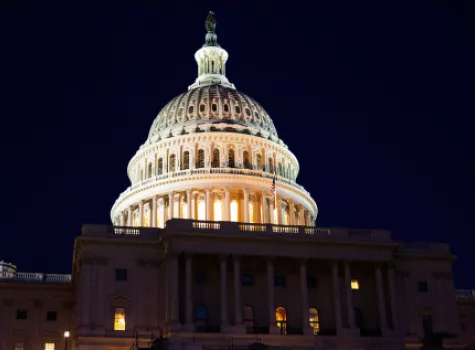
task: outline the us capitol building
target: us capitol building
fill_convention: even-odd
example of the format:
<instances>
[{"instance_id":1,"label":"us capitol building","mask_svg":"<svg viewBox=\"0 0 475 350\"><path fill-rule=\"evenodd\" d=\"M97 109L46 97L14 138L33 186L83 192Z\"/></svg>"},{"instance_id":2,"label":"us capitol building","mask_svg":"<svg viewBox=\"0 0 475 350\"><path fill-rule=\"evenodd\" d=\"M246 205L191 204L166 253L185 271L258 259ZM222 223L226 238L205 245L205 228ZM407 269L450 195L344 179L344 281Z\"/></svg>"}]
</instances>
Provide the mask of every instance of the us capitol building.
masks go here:
<instances>
[{"instance_id":1,"label":"us capitol building","mask_svg":"<svg viewBox=\"0 0 475 350\"><path fill-rule=\"evenodd\" d=\"M390 232L383 230L315 227L318 208L310 193L296 182L299 171L298 160L279 136L270 116L254 99L237 90L227 77L228 53L218 45L214 13L207 17L205 43L195 54L198 77L188 90L171 100L158 114L144 143L129 162L127 170L131 185L119 195L111 210L112 225L84 225L74 244L72 275L18 272L14 264L0 261L0 350L125 350L151 347L152 340L158 337L161 348L178 349L386 349L420 348L422 343L439 336L441 344L448 348L473 349L475 342L475 293L470 290L454 290L452 267L455 257L445 243L405 243L392 240Z\"/></svg>"}]
</instances>

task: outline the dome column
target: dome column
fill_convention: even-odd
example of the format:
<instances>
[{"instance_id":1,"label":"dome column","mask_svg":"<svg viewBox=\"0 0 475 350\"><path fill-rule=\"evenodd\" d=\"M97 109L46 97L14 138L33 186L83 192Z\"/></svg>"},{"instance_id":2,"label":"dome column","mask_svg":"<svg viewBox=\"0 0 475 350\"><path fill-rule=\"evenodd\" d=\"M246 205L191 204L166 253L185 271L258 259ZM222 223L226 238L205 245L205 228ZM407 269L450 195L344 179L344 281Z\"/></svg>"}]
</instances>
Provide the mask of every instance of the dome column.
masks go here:
<instances>
[{"instance_id":1,"label":"dome column","mask_svg":"<svg viewBox=\"0 0 475 350\"><path fill-rule=\"evenodd\" d=\"M124 226L124 218L125 214L126 213L122 212L120 214L120 226Z\"/></svg>"},{"instance_id":2,"label":"dome column","mask_svg":"<svg viewBox=\"0 0 475 350\"><path fill-rule=\"evenodd\" d=\"M305 226L304 213L304 209L302 205L300 205L298 210L299 220L299 225Z\"/></svg>"},{"instance_id":3,"label":"dome column","mask_svg":"<svg viewBox=\"0 0 475 350\"><path fill-rule=\"evenodd\" d=\"M243 190L244 198L244 205L243 212L244 222L248 223L249 221L249 193L247 189L245 189Z\"/></svg>"},{"instance_id":4,"label":"dome column","mask_svg":"<svg viewBox=\"0 0 475 350\"><path fill-rule=\"evenodd\" d=\"M289 211L288 209L289 215L289 224L291 225L295 225L295 213L294 202L292 200L288 199L288 203Z\"/></svg>"},{"instance_id":5,"label":"dome column","mask_svg":"<svg viewBox=\"0 0 475 350\"><path fill-rule=\"evenodd\" d=\"M282 225L283 223L283 204L281 199L279 195L277 198L277 206L276 210L277 218L277 223L278 225Z\"/></svg>"},{"instance_id":6,"label":"dome column","mask_svg":"<svg viewBox=\"0 0 475 350\"><path fill-rule=\"evenodd\" d=\"M150 226L153 227L157 227L157 201L155 196L153 196L152 199L152 221Z\"/></svg>"},{"instance_id":7,"label":"dome column","mask_svg":"<svg viewBox=\"0 0 475 350\"><path fill-rule=\"evenodd\" d=\"M211 188L206 188L205 191L205 195L206 213L206 219L207 221L211 220Z\"/></svg>"},{"instance_id":8,"label":"dome column","mask_svg":"<svg viewBox=\"0 0 475 350\"><path fill-rule=\"evenodd\" d=\"M132 208L130 205L127 209L127 226L132 226Z\"/></svg>"},{"instance_id":9,"label":"dome column","mask_svg":"<svg viewBox=\"0 0 475 350\"><path fill-rule=\"evenodd\" d=\"M185 218L190 219L192 218L192 200L191 202L192 192L190 188L188 191L187 189L187 217Z\"/></svg>"},{"instance_id":10,"label":"dome column","mask_svg":"<svg viewBox=\"0 0 475 350\"><path fill-rule=\"evenodd\" d=\"M142 200L140 201L139 202L139 219L138 226L141 227L143 226L143 220L144 208L144 204Z\"/></svg>"},{"instance_id":11,"label":"dome column","mask_svg":"<svg viewBox=\"0 0 475 350\"><path fill-rule=\"evenodd\" d=\"M274 205L275 207L275 202L273 198L271 198L273 197L269 198L269 206L268 210L269 214L269 221L267 221L271 224L275 224L276 223L275 210Z\"/></svg>"},{"instance_id":12,"label":"dome column","mask_svg":"<svg viewBox=\"0 0 475 350\"><path fill-rule=\"evenodd\" d=\"M169 218L170 220L173 219L174 215L174 203L173 192L171 192L168 194L169 210Z\"/></svg>"},{"instance_id":13,"label":"dome column","mask_svg":"<svg viewBox=\"0 0 475 350\"><path fill-rule=\"evenodd\" d=\"M224 221L230 221L230 188L228 187L227 186L224 190L225 197L224 206L224 218L223 216Z\"/></svg>"},{"instance_id":14,"label":"dome column","mask_svg":"<svg viewBox=\"0 0 475 350\"><path fill-rule=\"evenodd\" d=\"M264 191L262 191L261 196L261 223L264 224L268 222L267 218L268 214L266 210L266 197Z\"/></svg>"},{"instance_id":15,"label":"dome column","mask_svg":"<svg viewBox=\"0 0 475 350\"><path fill-rule=\"evenodd\" d=\"M160 212L159 217L160 215L159 225L157 225L158 227L163 228L165 227L166 215L165 206L165 202L163 197L160 197L157 201L157 202Z\"/></svg>"}]
</instances>

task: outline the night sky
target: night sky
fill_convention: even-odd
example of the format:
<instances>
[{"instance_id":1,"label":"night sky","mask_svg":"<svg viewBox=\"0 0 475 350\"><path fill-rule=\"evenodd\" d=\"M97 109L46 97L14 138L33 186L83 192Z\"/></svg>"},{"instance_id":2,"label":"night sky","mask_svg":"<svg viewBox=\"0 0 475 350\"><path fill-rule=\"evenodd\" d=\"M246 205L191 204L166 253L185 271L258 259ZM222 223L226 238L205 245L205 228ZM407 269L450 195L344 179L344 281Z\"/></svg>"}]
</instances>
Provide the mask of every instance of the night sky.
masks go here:
<instances>
[{"instance_id":1,"label":"night sky","mask_svg":"<svg viewBox=\"0 0 475 350\"><path fill-rule=\"evenodd\" d=\"M20 271L70 273L73 243L84 223L109 224L112 204L129 183L126 173L127 163L147 137L150 126L161 108L173 97L185 91L197 76L194 53L204 42L204 21L209 10L216 12L218 41L230 54L226 74L238 89L256 99L269 112L281 137L300 161L301 170L297 181L310 191L319 208L318 225L390 229L395 240L449 242L458 259L455 265L455 281L457 288L474 288L475 189L475 139L473 135L475 66L475 3L471 1L286 1L162 1L109 5L78 2L74 5L5 1L0 5L1 71L1 131L2 169L0 258L15 263Z\"/></svg>"}]
</instances>

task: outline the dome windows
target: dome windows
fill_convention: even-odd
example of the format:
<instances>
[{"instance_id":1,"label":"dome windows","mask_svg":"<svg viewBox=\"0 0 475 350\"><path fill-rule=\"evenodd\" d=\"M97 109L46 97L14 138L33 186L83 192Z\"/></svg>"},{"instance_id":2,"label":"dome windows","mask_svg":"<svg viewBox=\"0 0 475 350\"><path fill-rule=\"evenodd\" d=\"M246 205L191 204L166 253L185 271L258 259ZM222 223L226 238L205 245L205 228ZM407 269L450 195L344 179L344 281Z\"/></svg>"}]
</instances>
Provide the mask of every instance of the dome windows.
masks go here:
<instances>
[{"instance_id":1,"label":"dome windows","mask_svg":"<svg viewBox=\"0 0 475 350\"><path fill-rule=\"evenodd\" d=\"M198 157L197 168L204 168L204 164L205 162L204 158L205 158L204 150L202 149L201 148L198 152Z\"/></svg>"},{"instance_id":2,"label":"dome windows","mask_svg":"<svg viewBox=\"0 0 475 350\"><path fill-rule=\"evenodd\" d=\"M217 105L218 104L214 103L212 105L212 112L217 112Z\"/></svg>"},{"instance_id":3,"label":"dome windows","mask_svg":"<svg viewBox=\"0 0 475 350\"><path fill-rule=\"evenodd\" d=\"M239 105L235 105L234 108L234 110L236 114L240 114L241 113L241 109Z\"/></svg>"},{"instance_id":4,"label":"dome windows","mask_svg":"<svg viewBox=\"0 0 475 350\"><path fill-rule=\"evenodd\" d=\"M191 104L188 108L188 112L189 114L193 114L194 110L194 106L192 105Z\"/></svg>"},{"instance_id":5,"label":"dome windows","mask_svg":"<svg viewBox=\"0 0 475 350\"><path fill-rule=\"evenodd\" d=\"M248 109L246 106L245 111L246 116L250 117L251 116L251 112L249 108Z\"/></svg>"},{"instance_id":6,"label":"dome windows","mask_svg":"<svg viewBox=\"0 0 475 350\"><path fill-rule=\"evenodd\" d=\"M206 106L204 104L200 104L199 108L199 112L202 113L204 113L206 109Z\"/></svg>"},{"instance_id":7,"label":"dome windows","mask_svg":"<svg viewBox=\"0 0 475 350\"><path fill-rule=\"evenodd\" d=\"M228 104L224 104L223 107L224 112L228 113L229 111L229 105Z\"/></svg>"}]
</instances>

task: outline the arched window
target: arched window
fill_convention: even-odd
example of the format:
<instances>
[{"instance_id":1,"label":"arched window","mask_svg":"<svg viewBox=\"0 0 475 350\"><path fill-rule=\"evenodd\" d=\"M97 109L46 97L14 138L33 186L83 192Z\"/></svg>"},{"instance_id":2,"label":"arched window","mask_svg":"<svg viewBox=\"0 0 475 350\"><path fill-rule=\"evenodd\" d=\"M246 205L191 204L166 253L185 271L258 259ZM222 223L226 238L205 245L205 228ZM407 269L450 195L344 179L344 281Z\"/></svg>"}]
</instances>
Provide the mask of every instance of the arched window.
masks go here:
<instances>
[{"instance_id":1,"label":"arched window","mask_svg":"<svg viewBox=\"0 0 475 350\"><path fill-rule=\"evenodd\" d=\"M147 178L151 178L152 176L152 163L149 163L148 166Z\"/></svg>"},{"instance_id":2,"label":"arched window","mask_svg":"<svg viewBox=\"0 0 475 350\"><path fill-rule=\"evenodd\" d=\"M243 323L246 328L247 332L252 332L254 327L254 310L252 306L246 305L243 309Z\"/></svg>"},{"instance_id":3,"label":"arched window","mask_svg":"<svg viewBox=\"0 0 475 350\"><path fill-rule=\"evenodd\" d=\"M176 158L175 154L171 154L170 156L169 165L169 171L175 171L176 162Z\"/></svg>"},{"instance_id":4,"label":"arched window","mask_svg":"<svg viewBox=\"0 0 475 350\"><path fill-rule=\"evenodd\" d=\"M197 168L204 168L204 162L205 154L203 149L200 149L198 152L198 157Z\"/></svg>"},{"instance_id":5,"label":"arched window","mask_svg":"<svg viewBox=\"0 0 475 350\"><path fill-rule=\"evenodd\" d=\"M239 206L237 201L235 200L233 200L230 205L230 218L232 222L238 222L239 218Z\"/></svg>"},{"instance_id":6,"label":"arched window","mask_svg":"<svg viewBox=\"0 0 475 350\"><path fill-rule=\"evenodd\" d=\"M163 158L160 158L158 159L157 174L160 175L163 173Z\"/></svg>"},{"instance_id":7,"label":"arched window","mask_svg":"<svg viewBox=\"0 0 475 350\"><path fill-rule=\"evenodd\" d=\"M230 168L234 168L235 166L235 154L234 149L229 149L228 164L228 165Z\"/></svg>"},{"instance_id":8,"label":"arched window","mask_svg":"<svg viewBox=\"0 0 475 350\"><path fill-rule=\"evenodd\" d=\"M249 217L250 223L255 223L255 219L254 204L253 202L249 202Z\"/></svg>"},{"instance_id":9,"label":"arched window","mask_svg":"<svg viewBox=\"0 0 475 350\"><path fill-rule=\"evenodd\" d=\"M310 327L313 331L313 334L316 335L319 333L319 319L318 310L315 308L309 308L309 323Z\"/></svg>"},{"instance_id":10,"label":"arched window","mask_svg":"<svg viewBox=\"0 0 475 350\"><path fill-rule=\"evenodd\" d=\"M208 318L208 311L205 305L201 304L197 306L195 310L195 323L197 327L201 327L206 326Z\"/></svg>"},{"instance_id":11,"label":"arched window","mask_svg":"<svg viewBox=\"0 0 475 350\"><path fill-rule=\"evenodd\" d=\"M189 169L189 162L190 160L189 151L185 151L183 155L183 160L182 167L183 165L183 170L185 170Z\"/></svg>"},{"instance_id":12,"label":"arched window","mask_svg":"<svg viewBox=\"0 0 475 350\"><path fill-rule=\"evenodd\" d=\"M261 154L257 154L256 156L256 160L257 170L262 170L262 156Z\"/></svg>"},{"instance_id":13,"label":"arched window","mask_svg":"<svg viewBox=\"0 0 475 350\"><path fill-rule=\"evenodd\" d=\"M272 158L268 158L268 170L271 174L272 173L274 172L273 160Z\"/></svg>"},{"instance_id":14,"label":"arched window","mask_svg":"<svg viewBox=\"0 0 475 350\"><path fill-rule=\"evenodd\" d=\"M219 168L220 166L220 153L219 149L215 148L213 151L213 156L212 167L215 168Z\"/></svg>"},{"instance_id":15,"label":"arched window","mask_svg":"<svg viewBox=\"0 0 475 350\"><path fill-rule=\"evenodd\" d=\"M222 221L223 219L223 205L221 200L215 200L213 207L213 211L214 221Z\"/></svg>"},{"instance_id":16,"label":"arched window","mask_svg":"<svg viewBox=\"0 0 475 350\"><path fill-rule=\"evenodd\" d=\"M243 165L245 169L251 169L251 166L249 157L249 153L248 151L244 151L243 154Z\"/></svg>"},{"instance_id":17,"label":"arched window","mask_svg":"<svg viewBox=\"0 0 475 350\"><path fill-rule=\"evenodd\" d=\"M275 312L276 318L276 322L278 327L280 328L281 334L286 334L286 323L287 319L286 312L285 308L281 307L277 307Z\"/></svg>"},{"instance_id":18,"label":"arched window","mask_svg":"<svg viewBox=\"0 0 475 350\"><path fill-rule=\"evenodd\" d=\"M201 201L198 201L198 220L200 220L202 221L206 220L206 205L204 201L203 200L199 200Z\"/></svg>"},{"instance_id":19,"label":"arched window","mask_svg":"<svg viewBox=\"0 0 475 350\"><path fill-rule=\"evenodd\" d=\"M363 315L360 309L356 308L354 308L354 319L356 327L360 329L364 329L364 326Z\"/></svg>"}]
</instances>

